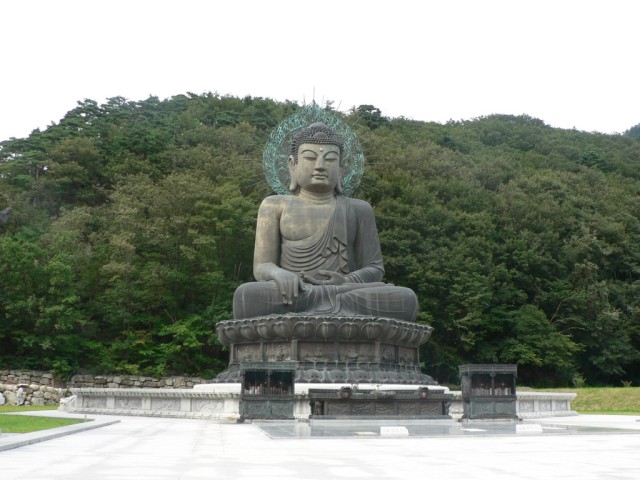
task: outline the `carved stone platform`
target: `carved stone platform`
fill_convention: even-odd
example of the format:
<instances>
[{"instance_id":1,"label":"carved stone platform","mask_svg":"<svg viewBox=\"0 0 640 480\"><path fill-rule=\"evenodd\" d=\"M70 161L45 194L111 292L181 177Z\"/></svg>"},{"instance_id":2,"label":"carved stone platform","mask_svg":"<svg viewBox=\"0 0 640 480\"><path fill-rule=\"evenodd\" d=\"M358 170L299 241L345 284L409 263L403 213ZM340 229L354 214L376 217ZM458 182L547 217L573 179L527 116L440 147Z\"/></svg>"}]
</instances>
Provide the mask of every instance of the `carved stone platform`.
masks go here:
<instances>
[{"instance_id":1,"label":"carved stone platform","mask_svg":"<svg viewBox=\"0 0 640 480\"><path fill-rule=\"evenodd\" d=\"M436 385L434 380L420 371L419 348L429 337L432 331L431 326L389 318L368 316L337 317L333 316L287 314L223 321L216 326L219 340L230 349L229 369L218 376L216 382L241 382L243 370L255 368L289 368L295 371L295 383L354 383Z\"/></svg>"}]
</instances>

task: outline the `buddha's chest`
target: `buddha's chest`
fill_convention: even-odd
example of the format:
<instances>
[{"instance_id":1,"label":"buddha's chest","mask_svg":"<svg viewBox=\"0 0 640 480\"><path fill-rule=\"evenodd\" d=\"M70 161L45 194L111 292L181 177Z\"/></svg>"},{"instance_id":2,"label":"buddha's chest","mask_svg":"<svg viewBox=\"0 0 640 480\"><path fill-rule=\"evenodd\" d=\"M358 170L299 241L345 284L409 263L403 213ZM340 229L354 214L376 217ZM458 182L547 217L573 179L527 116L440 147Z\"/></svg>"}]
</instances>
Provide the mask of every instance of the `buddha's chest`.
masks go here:
<instances>
[{"instance_id":1,"label":"buddha's chest","mask_svg":"<svg viewBox=\"0 0 640 480\"><path fill-rule=\"evenodd\" d=\"M307 205L301 206L291 205L286 207L282 213L280 220L280 231L283 238L287 240L293 241L305 239L311 237L319 231L325 229L335 210L335 205Z\"/></svg>"}]
</instances>

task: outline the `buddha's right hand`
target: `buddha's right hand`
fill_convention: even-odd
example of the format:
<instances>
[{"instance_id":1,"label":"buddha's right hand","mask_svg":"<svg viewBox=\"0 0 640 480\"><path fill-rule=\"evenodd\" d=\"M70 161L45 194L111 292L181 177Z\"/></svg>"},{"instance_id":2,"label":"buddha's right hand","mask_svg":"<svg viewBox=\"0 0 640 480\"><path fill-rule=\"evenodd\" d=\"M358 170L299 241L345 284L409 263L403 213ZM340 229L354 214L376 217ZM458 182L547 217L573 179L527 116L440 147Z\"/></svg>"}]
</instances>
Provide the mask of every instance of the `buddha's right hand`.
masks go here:
<instances>
[{"instance_id":1,"label":"buddha's right hand","mask_svg":"<svg viewBox=\"0 0 640 480\"><path fill-rule=\"evenodd\" d=\"M271 278L277 285L282 295L283 304L290 305L296 300L300 291L305 291L304 281L301 276L295 273L280 269L279 270L271 273Z\"/></svg>"}]
</instances>

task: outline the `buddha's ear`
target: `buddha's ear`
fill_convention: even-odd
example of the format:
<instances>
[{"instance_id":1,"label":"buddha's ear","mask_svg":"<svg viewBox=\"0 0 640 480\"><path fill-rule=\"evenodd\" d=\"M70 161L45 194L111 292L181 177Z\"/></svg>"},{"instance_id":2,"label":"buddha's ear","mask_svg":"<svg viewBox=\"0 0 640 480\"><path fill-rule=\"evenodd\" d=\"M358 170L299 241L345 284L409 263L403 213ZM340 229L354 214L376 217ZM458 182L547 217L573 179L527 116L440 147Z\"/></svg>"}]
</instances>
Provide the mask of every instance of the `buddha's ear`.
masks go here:
<instances>
[{"instance_id":1,"label":"buddha's ear","mask_svg":"<svg viewBox=\"0 0 640 480\"><path fill-rule=\"evenodd\" d=\"M335 192L340 195L343 194L343 190L342 179L343 181L342 169L340 169L340 171L338 181L335 188Z\"/></svg>"},{"instance_id":2,"label":"buddha's ear","mask_svg":"<svg viewBox=\"0 0 640 480\"><path fill-rule=\"evenodd\" d=\"M338 195L342 195L342 180L344 172L342 169L342 165L341 165L338 170L338 183L336 183L336 187L335 190Z\"/></svg>"},{"instance_id":3,"label":"buddha's ear","mask_svg":"<svg viewBox=\"0 0 640 480\"><path fill-rule=\"evenodd\" d=\"M296 192L299 186L297 181L296 168L296 164L295 159L292 154L288 159L288 164L290 176L290 183L289 190L292 192Z\"/></svg>"}]
</instances>

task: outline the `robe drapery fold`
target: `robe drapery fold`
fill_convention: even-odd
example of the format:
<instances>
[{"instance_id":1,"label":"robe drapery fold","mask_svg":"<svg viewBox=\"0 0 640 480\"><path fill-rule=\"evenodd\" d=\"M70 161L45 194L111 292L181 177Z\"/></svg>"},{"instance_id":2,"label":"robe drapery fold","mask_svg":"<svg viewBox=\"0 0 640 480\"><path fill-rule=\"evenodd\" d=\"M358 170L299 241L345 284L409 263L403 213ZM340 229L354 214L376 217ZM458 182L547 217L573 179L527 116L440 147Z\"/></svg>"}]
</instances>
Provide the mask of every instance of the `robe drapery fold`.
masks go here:
<instances>
[{"instance_id":1,"label":"robe drapery fold","mask_svg":"<svg viewBox=\"0 0 640 480\"><path fill-rule=\"evenodd\" d=\"M286 270L299 273L303 272L309 275L314 275L320 270L328 270L345 274L349 273L347 245L347 211L349 204L344 197L337 197L336 208L324 228L319 230L309 238L294 241L283 239L281 246L280 267Z\"/></svg>"}]
</instances>

